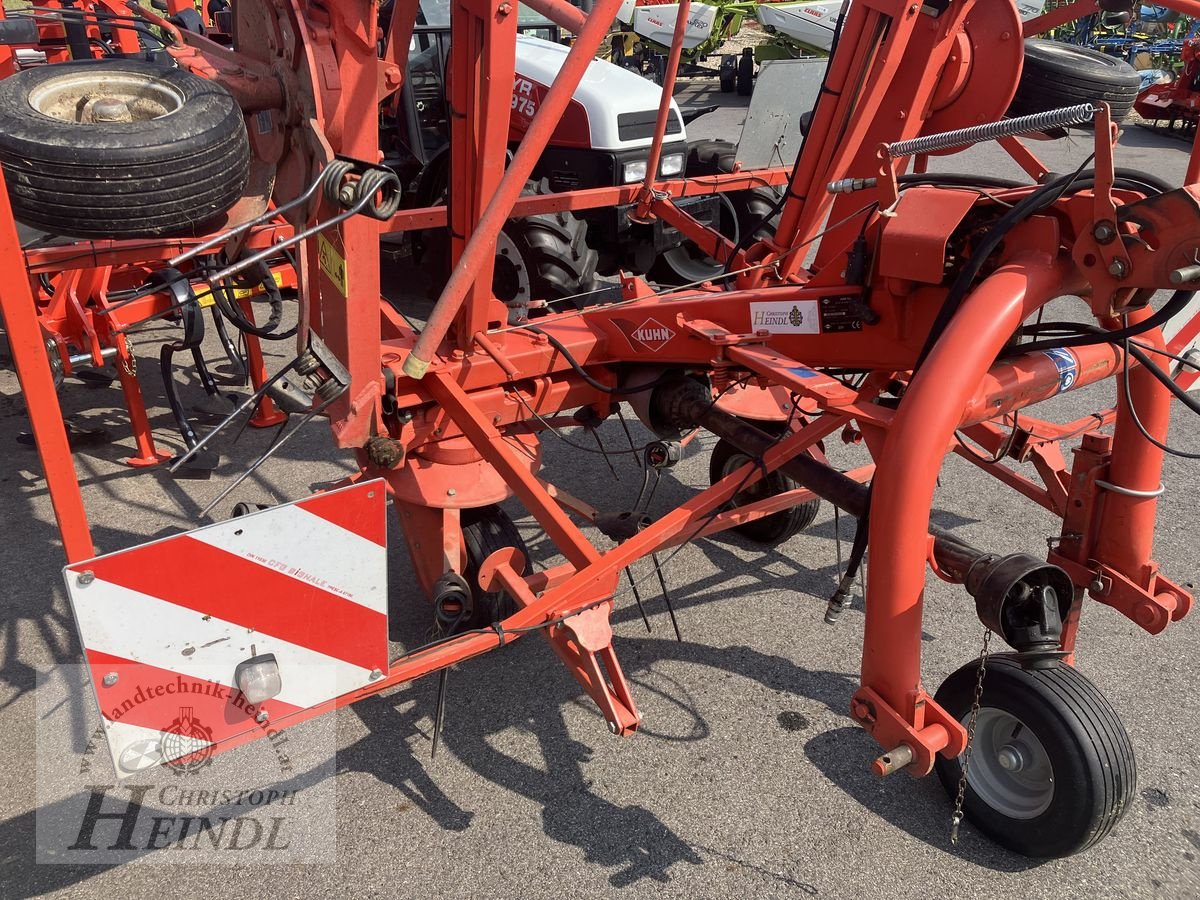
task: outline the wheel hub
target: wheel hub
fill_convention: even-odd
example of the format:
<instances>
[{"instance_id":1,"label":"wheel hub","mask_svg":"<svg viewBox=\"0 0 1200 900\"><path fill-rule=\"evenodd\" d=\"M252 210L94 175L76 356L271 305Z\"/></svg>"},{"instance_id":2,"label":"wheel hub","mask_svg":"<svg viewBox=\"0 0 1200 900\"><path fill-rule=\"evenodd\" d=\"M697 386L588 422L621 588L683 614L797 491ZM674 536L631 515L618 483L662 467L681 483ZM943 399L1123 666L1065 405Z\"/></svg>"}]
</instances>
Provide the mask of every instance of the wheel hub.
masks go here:
<instances>
[{"instance_id":1,"label":"wheel hub","mask_svg":"<svg viewBox=\"0 0 1200 900\"><path fill-rule=\"evenodd\" d=\"M997 761L1001 768L1011 772L1020 772L1025 766L1026 762L1022 752L1020 745L1006 745L997 752Z\"/></svg>"}]
</instances>

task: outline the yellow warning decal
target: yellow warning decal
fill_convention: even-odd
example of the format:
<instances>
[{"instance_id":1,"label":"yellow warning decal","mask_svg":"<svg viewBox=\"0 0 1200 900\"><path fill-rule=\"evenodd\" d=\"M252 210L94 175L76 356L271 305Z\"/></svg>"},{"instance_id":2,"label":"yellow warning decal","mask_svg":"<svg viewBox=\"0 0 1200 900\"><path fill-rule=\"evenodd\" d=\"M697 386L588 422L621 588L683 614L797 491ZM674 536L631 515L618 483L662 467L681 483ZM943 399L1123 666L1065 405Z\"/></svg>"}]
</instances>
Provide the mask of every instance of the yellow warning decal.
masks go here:
<instances>
[{"instance_id":1,"label":"yellow warning decal","mask_svg":"<svg viewBox=\"0 0 1200 900\"><path fill-rule=\"evenodd\" d=\"M344 297L348 297L347 277L345 260L331 242L321 233L318 237L318 253L320 269L328 278Z\"/></svg>"},{"instance_id":2,"label":"yellow warning decal","mask_svg":"<svg viewBox=\"0 0 1200 900\"><path fill-rule=\"evenodd\" d=\"M233 289L232 296L236 299L245 299L260 295L266 292L260 284L252 287ZM273 279L277 286L282 286L283 282L283 272L274 272ZM213 302L210 296L208 303L201 302L201 306L206 306Z\"/></svg>"},{"instance_id":3,"label":"yellow warning decal","mask_svg":"<svg viewBox=\"0 0 1200 900\"><path fill-rule=\"evenodd\" d=\"M201 293L197 295L197 304L199 308L207 308L214 305L215 301L211 289L206 292Z\"/></svg>"}]
</instances>

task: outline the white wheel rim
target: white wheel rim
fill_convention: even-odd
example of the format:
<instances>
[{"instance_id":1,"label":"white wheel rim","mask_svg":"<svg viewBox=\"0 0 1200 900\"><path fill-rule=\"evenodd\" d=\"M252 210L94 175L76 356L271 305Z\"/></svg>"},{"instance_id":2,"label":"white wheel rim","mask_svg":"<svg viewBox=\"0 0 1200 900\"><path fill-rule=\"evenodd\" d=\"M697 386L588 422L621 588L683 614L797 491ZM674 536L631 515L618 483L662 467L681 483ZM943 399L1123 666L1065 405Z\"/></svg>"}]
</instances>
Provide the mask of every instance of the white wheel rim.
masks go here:
<instances>
[{"instance_id":1,"label":"white wheel rim","mask_svg":"<svg viewBox=\"0 0 1200 900\"><path fill-rule=\"evenodd\" d=\"M81 125L144 122L168 116L182 108L184 101L182 93L159 77L143 73L107 70L103 67L88 67L86 71L72 72L48 79L28 93L28 103L33 110L55 120Z\"/></svg>"},{"instance_id":2,"label":"white wheel rim","mask_svg":"<svg viewBox=\"0 0 1200 900\"><path fill-rule=\"evenodd\" d=\"M1045 812L1053 800L1055 788L1052 765L1049 756L1040 740L1020 719L1002 710L984 707L979 710L967 779L969 786L985 804L1008 818L1017 819L1032 819Z\"/></svg>"},{"instance_id":3,"label":"white wheel rim","mask_svg":"<svg viewBox=\"0 0 1200 900\"><path fill-rule=\"evenodd\" d=\"M764 477L733 496L730 501L730 505L735 508L768 497L767 487L768 477ZM750 456L737 452L727 458L720 472L723 479L752 460Z\"/></svg>"}]
</instances>

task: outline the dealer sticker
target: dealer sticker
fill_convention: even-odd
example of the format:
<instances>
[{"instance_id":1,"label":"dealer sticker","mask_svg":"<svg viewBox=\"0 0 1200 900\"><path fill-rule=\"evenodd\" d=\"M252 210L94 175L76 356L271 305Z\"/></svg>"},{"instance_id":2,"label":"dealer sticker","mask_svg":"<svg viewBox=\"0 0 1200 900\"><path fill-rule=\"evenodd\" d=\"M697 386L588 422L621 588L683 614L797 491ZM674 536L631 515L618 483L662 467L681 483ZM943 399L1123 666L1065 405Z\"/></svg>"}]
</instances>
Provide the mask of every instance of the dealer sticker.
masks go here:
<instances>
[{"instance_id":1,"label":"dealer sticker","mask_svg":"<svg viewBox=\"0 0 1200 900\"><path fill-rule=\"evenodd\" d=\"M1065 348L1056 348L1043 352L1056 365L1059 375L1059 386L1056 393L1062 393L1070 390L1078 378L1078 360L1074 353Z\"/></svg>"},{"instance_id":2,"label":"dealer sticker","mask_svg":"<svg viewBox=\"0 0 1200 900\"><path fill-rule=\"evenodd\" d=\"M820 334L820 323L817 300L802 300L786 302L756 302L750 304L751 328L755 331L766 331L773 334Z\"/></svg>"}]
</instances>

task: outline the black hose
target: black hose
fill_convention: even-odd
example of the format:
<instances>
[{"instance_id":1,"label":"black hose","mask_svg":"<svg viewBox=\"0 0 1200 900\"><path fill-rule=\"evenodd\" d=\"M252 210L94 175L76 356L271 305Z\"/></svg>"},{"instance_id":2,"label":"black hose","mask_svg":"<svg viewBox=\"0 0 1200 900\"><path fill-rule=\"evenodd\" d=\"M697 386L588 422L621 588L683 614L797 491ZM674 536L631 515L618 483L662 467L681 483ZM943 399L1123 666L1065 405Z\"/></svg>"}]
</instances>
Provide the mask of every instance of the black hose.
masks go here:
<instances>
[{"instance_id":1,"label":"black hose","mask_svg":"<svg viewBox=\"0 0 1200 900\"><path fill-rule=\"evenodd\" d=\"M1073 173L1062 176L1036 189L1004 213L987 231L980 244L966 261L949 289L913 368L914 374L934 347L967 295L987 260L1013 228L1030 216L1060 199L1082 174L1091 156Z\"/></svg>"},{"instance_id":2,"label":"black hose","mask_svg":"<svg viewBox=\"0 0 1200 900\"><path fill-rule=\"evenodd\" d=\"M211 311L214 326L221 344L236 376L244 380L248 373L248 368L237 347L233 342L225 326L225 320L221 312L214 304Z\"/></svg>"},{"instance_id":3,"label":"black hose","mask_svg":"<svg viewBox=\"0 0 1200 900\"><path fill-rule=\"evenodd\" d=\"M1069 324L1080 333L1074 336L1043 340L1012 346L1011 351L1023 353L1073 347L1089 346L1132 338L1163 324L1183 309L1192 299L1195 291L1176 291L1162 307L1140 323L1109 331L1086 323L1045 323L1040 328L1046 328Z\"/></svg>"},{"instance_id":4,"label":"black hose","mask_svg":"<svg viewBox=\"0 0 1200 900\"><path fill-rule=\"evenodd\" d=\"M269 267L261 262L257 268L260 278L258 283L266 292L270 309L270 313L267 322L261 326L255 324L244 315L232 294L231 283L227 281L211 287L215 303L221 312L239 331L265 340L276 341L288 339L297 333L298 323L285 332L277 332L284 312L282 294Z\"/></svg>"},{"instance_id":5,"label":"black hose","mask_svg":"<svg viewBox=\"0 0 1200 900\"><path fill-rule=\"evenodd\" d=\"M199 351L204 335L204 322L195 303L189 303L181 306L180 311L183 322L183 335L181 339L163 344L160 350L160 365L166 399L187 448L191 449L197 445L198 438L189 421L177 393L173 376L173 353L189 350L195 354Z\"/></svg>"}]
</instances>

